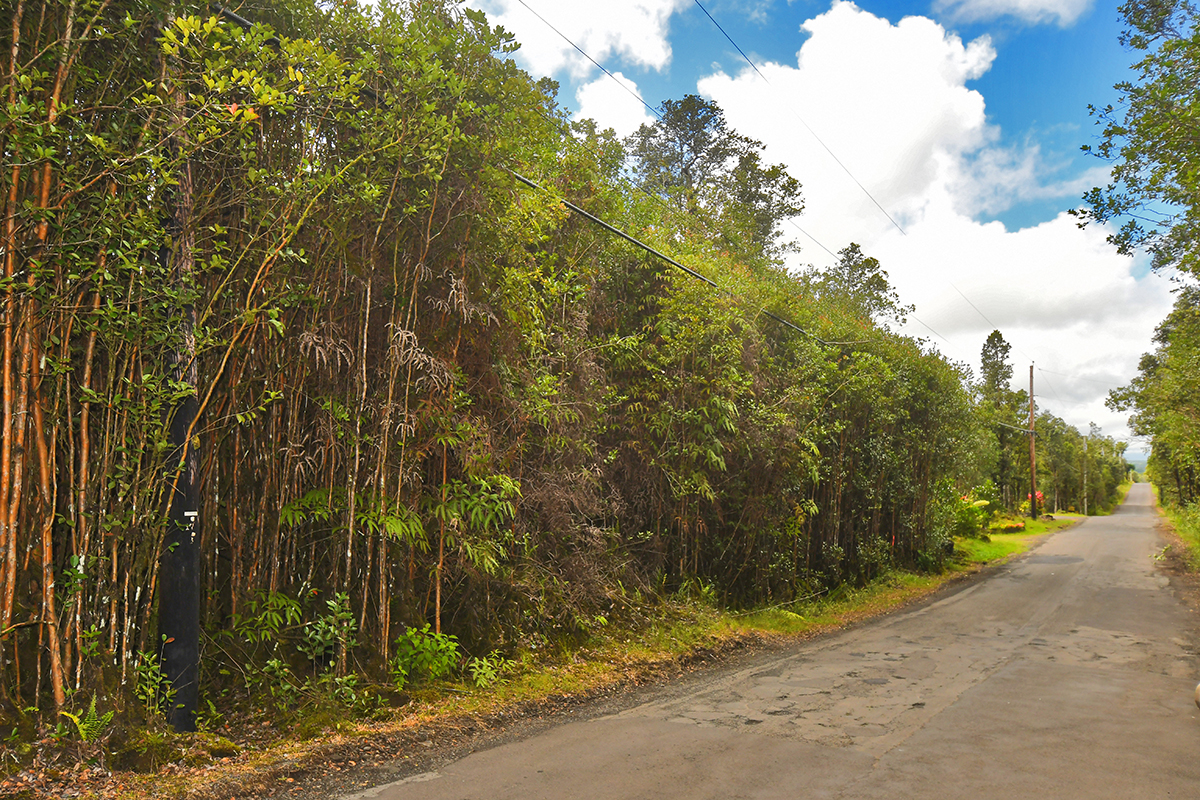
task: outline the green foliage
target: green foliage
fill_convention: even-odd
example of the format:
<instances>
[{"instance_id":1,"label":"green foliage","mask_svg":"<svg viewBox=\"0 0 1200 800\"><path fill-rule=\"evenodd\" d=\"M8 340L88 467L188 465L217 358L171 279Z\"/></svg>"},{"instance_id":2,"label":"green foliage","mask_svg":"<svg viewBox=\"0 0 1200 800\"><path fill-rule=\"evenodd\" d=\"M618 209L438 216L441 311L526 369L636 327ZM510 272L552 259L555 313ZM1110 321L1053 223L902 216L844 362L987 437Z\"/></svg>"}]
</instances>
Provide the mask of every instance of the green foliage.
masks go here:
<instances>
[{"instance_id":1,"label":"green foliage","mask_svg":"<svg viewBox=\"0 0 1200 800\"><path fill-rule=\"evenodd\" d=\"M983 498L981 495L989 493L986 488L981 490L973 490L960 498L955 508L951 535L955 537L979 537L986 532L988 521L995 512L991 500Z\"/></svg>"},{"instance_id":2,"label":"green foliage","mask_svg":"<svg viewBox=\"0 0 1200 800\"><path fill-rule=\"evenodd\" d=\"M417 684L447 677L455 671L461 658L457 638L449 634L432 632L428 623L419 628L409 628L396 640L394 654L389 664L389 669L393 684L399 689L411 684Z\"/></svg>"},{"instance_id":3,"label":"green foliage","mask_svg":"<svg viewBox=\"0 0 1200 800\"><path fill-rule=\"evenodd\" d=\"M1130 1L1119 7L1127 26L1120 39L1141 57L1133 67L1133 78L1115 85L1122 96L1118 107L1091 108L1103 132L1098 146L1082 148L1111 163L1112 183L1084 194L1085 207L1075 212L1083 225L1093 222L1122 224L1107 238L1128 256L1140 249L1151 254L1154 269L1177 268L1188 281L1178 295L1174 309L1155 333L1156 352L1143 356L1138 375L1129 386L1112 392L1108 404L1112 409L1134 411L1129 423L1135 434L1151 437L1150 477L1164 492L1166 503L1188 504L1197 498L1197 463L1200 459L1200 442L1195 401L1200 366L1197 361L1197 291L1193 281L1200 273L1200 239L1194 234L1200 225L1200 174L1194 167L1200 152L1191 130L1200 98L1194 87L1200 64L1200 14L1194 3L1175 0L1152 3Z\"/></svg>"},{"instance_id":4,"label":"green foliage","mask_svg":"<svg viewBox=\"0 0 1200 800\"><path fill-rule=\"evenodd\" d=\"M82 717L66 711L60 711L59 713L71 720L74 724L80 740L84 742L94 742L100 738L111 722L115 712L111 710L106 712L102 715L97 714L96 707L97 696L93 695L90 705Z\"/></svg>"},{"instance_id":5,"label":"green foliage","mask_svg":"<svg viewBox=\"0 0 1200 800\"><path fill-rule=\"evenodd\" d=\"M1186 548L1185 556L1192 569L1200 569L1200 505L1193 503L1188 505L1173 506L1167 509L1167 516Z\"/></svg>"},{"instance_id":6,"label":"green foliage","mask_svg":"<svg viewBox=\"0 0 1200 800\"><path fill-rule=\"evenodd\" d=\"M470 658L466 663L466 669L470 676L471 682L478 688L484 689L489 688L499 682L504 674L512 669L514 665L513 661L500 656L499 652L494 650L486 656Z\"/></svg>"},{"instance_id":7,"label":"green foliage","mask_svg":"<svg viewBox=\"0 0 1200 800\"><path fill-rule=\"evenodd\" d=\"M644 124L628 140L635 171L647 187L666 196L693 217L713 221L726 245L751 258L775 258L783 251L777 243L783 222L799 214L803 207L799 182L789 175L782 165L764 165L760 157L765 145L730 129L719 106L696 95L687 95L680 100L665 100L660 108L660 119L651 124Z\"/></svg>"},{"instance_id":8,"label":"green foliage","mask_svg":"<svg viewBox=\"0 0 1200 800\"><path fill-rule=\"evenodd\" d=\"M878 260L863 254L859 245L853 243L839 252L839 259L836 265L824 271L816 281L817 292L822 300L837 306L854 317L883 323L889 321L902 325L907 315L915 307L903 305L898 294L888 280L887 274Z\"/></svg>"},{"instance_id":9,"label":"green foliage","mask_svg":"<svg viewBox=\"0 0 1200 800\"><path fill-rule=\"evenodd\" d=\"M133 689L134 694L148 712L157 712L171 708L176 694L175 690L162 672L158 655L152 652L140 652L134 664L135 679Z\"/></svg>"},{"instance_id":10,"label":"green foliage","mask_svg":"<svg viewBox=\"0 0 1200 800\"><path fill-rule=\"evenodd\" d=\"M318 662L332 655L337 650L344 652L356 646L357 642L355 637L359 624L350 608L349 594L342 592L325 601L327 613L305 624L302 631L302 640L298 645L298 649L309 661Z\"/></svg>"},{"instance_id":11,"label":"green foliage","mask_svg":"<svg viewBox=\"0 0 1200 800\"><path fill-rule=\"evenodd\" d=\"M1129 424L1135 434L1151 437L1151 453L1146 467L1149 477L1158 487L1165 504L1190 505L1200 496L1200 425L1198 421L1200 380L1200 289L1186 287L1178 293L1173 310L1155 332L1156 350L1142 357L1138 374L1128 387L1111 392L1108 402L1110 409L1133 411Z\"/></svg>"},{"instance_id":12,"label":"green foliage","mask_svg":"<svg viewBox=\"0 0 1200 800\"><path fill-rule=\"evenodd\" d=\"M148 709L172 702L154 654L138 654L156 617L157 579L172 454L166 433L184 397L204 408L188 442L201 459L196 529L203 551L204 692L216 706L250 696L281 708L334 703L369 709L372 682L389 667L397 685L442 679L459 668L463 649L491 655L466 662L471 681L493 683L505 668L493 648L587 635L617 616L675 594L747 607L873 581L894 566L939 567L957 497L990 476L1014 500L1017 436L1000 439L1020 396L980 397L961 368L887 326L904 313L881 263L850 245L836 269L824 275L783 270L781 224L801 210L800 185L706 100L692 96L664 103L665 118L625 142L558 107L553 82L532 80L512 61L513 38L451 0L362 7L287 0L243 11L256 24L246 30L198 7L172 17L110 3L67 61L57 121L48 122L64 29L57 5L17 20L15 91L4 109L3 197L13 196L13 277L0 285L14 308L10 326L38 346L13 345L12 386L25 355L43 369L36 391L53 468L46 493L24 492L14 547L28 550L48 520L68 662L99 681L110 649ZM711 279L720 289L687 277L567 211L563 198L639 237ZM45 657L46 633L28 625L9 634L26 664ZM1046 462L1066 493L1073 439L1064 431L1063 458ZM40 475L37 446L16 452L25 477ZM631 191L623 176L630 163L658 197ZM538 180L543 193L517 185L508 169ZM784 327L763 311L792 320L812 336ZM187 308L197 315L190 334L178 322ZM16 596L13 608L35 607L42 598ZM448 630L431 634L427 614Z\"/></svg>"},{"instance_id":13,"label":"green foliage","mask_svg":"<svg viewBox=\"0 0 1200 800\"><path fill-rule=\"evenodd\" d=\"M301 620L301 603L281 593L275 592L266 592L259 599L249 601L247 615L234 615L233 626L235 632L250 642L275 642L286 628L298 625Z\"/></svg>"},{"instance_id":14,"label":"green foliage","mask_svg":"<svg viewBox=\"0 0 1200 800\"><path fill-rule=\"evenodd\" d=\"M1123 223L1108 238L1125 255L1140 249L1152 254L1155 269L1174 267L1194 276L1200 273L1200 244L1194 234L1200 222L1200 176L1194 168L1198 144L1189 129L1200 99L1194 89L1194 78L1200 67L1200 16L1194 4L1177 0L1149 3L1131 0L1119 8L1127 26L1121 41L1141 56L1132 67L1134 77L1115 85L1121 97L1117 106L1090 107L1102 129L1100 144L1081 148L1111 164L1112 182L1107 186L1094 188L1084 195L1085 206L1075 212L1082 223Z\"/></svg>"}]
</instances>

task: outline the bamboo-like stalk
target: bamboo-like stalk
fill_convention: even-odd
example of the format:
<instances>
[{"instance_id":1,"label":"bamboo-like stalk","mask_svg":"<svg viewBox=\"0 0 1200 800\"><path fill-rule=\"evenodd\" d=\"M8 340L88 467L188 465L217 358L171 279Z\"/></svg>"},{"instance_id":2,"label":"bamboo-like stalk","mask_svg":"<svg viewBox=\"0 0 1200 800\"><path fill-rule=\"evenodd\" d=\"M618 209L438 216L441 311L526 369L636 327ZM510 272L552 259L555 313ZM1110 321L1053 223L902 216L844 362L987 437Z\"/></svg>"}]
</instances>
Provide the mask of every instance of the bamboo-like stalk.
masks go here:
<instances>
[{"instance_id":1,"label":"bamboo-like stalk","mask_svg":"<svg viewBox=\"0 0 1200 800\"><path fill-rule=\"evenodd\" d=\"M15 299L16 221L20 197L21 160L14 144L9 192L6 198L4 220L4 274L7 286L4 301L2 372L2 418L0 426L0 554L4 555L0 565L0 630L8 630L11 625L16 586L15 573L17 542L16 530L11 524L11 490L13 453L14 419L13 351L17 312ZM13 11L9 69L8 105L14 120L17 98L17 70L21 41L21 26L25 5L24 0L17 0ZM0 656L3 645L0 638Z\"/></svg>"},{"instance_id":2,"label":"bamboo-like stalk","mask_svg":"<svg viewBox=\"0 0 1200 800\"><path fill-rule=\"evenodd\" d=\"M359 355L360 368L356 376L358 385L358 403L355 416L354 449L351 478L348 487L347 520L347 532L344 570L349 588L356 523L356 511L357 489L361 459L362 421L365 410L367 387L367 349L372 292L374 282L372 271L369 267L366 279L367 287L363 310L363 322L361 330L361 345ZM339 647L338 674L344 674L346 666L347 648ZM365 611L369 591L364 590L363 607Z\"/></svg>"}]
</instances>

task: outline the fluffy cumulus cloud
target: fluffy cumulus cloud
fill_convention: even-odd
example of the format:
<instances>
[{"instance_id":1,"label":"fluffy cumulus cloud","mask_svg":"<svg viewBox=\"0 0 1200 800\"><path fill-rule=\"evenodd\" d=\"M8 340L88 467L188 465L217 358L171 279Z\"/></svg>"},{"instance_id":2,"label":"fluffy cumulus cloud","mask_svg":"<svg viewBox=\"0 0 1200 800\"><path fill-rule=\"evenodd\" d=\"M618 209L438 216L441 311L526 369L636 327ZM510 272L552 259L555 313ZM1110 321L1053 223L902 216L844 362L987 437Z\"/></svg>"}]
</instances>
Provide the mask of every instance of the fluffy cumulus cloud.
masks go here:
<instances>
[{"instance_id":1,"label":"fluffy cumulus cloud","mask_svg":"<svg viewBox=\"0 0 1200 800\"><path fill-rule=\"evenodd\" d=\"M735 128L769 144L771 157L789 164L804 184L811 219L820 219L823 232L835 243L877 236L894 227L874 206L876 200L903 226L920 218L935 189L958 177L963 157L978 152L996 136L987 124L984 97L964 84L986 72L996 55L987 37L966 44L926 17L907 17L896 25L862 11L850 2L838 2L826 13L804 23L803 30L810 35L798 54L796 66L768 63L760 67L765 80L748 69L735 76L719 73L700 80L699 90L722 105ZM870 189L874 201L856 185L855 178Z\"/></svg>"},{"instance_id":2,"label":"fluffy cumulus cloud","mask_svg":"<svg viewBox=\"0 0 1200 800\"><path fill-rule=\"evenodd\" d=\"M1015 17L1032 24L1056 23L1064 27L1069 26L1091 7L1093 0L935 0L934 9L950 18L963 21L978 21L995 19L1001 17Z\"/></svg>"},{"instance_id":3,"label":"fluffy cumulus cloud","mask_svg":"<svg viewBox=\"0 0 1200 800\"><path fill-rule=\"evenodd\" d=\"M1124 418L1102 406L1107 389L1128 382L1155 326L1169 310L1171 297L1165 280L1140 275L1136 261L1116 255L1101 229L1080 230L1066 213L1039 225L1015 231L977 218L1030 199L1061 199L1064 208L1074 203L1083 188L1104 180L1103 172L1063 177L1040 153L1035 142L1016 148L1000 148L998 132L987 122L985 98L966 84L989 70L996 50L986 37L966 43L930 19L909 16L895 25L843 1L802 26L807 36L793 64L760 64L765 80L747 70L735 75L717 73L701 80L698 89L724 107L733 127L767 143L769 159L787 163L804 185L807 210L800 224L827 248L836 251L853 240L882 261L904 300L917 305L916 317L937 333L910 321L909 333L926 338L949 356L977 367L980 348L988 333L997 326L1011 343L1019 379L1033 359L1041 370L1037 393L1045 407L1081 427L1093 420L1115 435L1125 432ZM826 253L801 240L804 262L829 263ZM855 182L863 184L904 230L895 227Z\"/></svg>"},{"instance_id":4,"label":"fluffy cumulus cloud","mask_svg":"<svg viewBox=\"0 0 1200 800\"><path fill-rule=\"evenodd\" d=\"M492 24L498 24L516 35L522 46L516 56L519 63L535 75L553 75L565 72L578 79L587 77L594 69L593 65L569 43L549 30L547 22L602 64L614 57L628 64L656 70L664 69L672 59L668 37L670 16L677 10L690 4L690 0L606 0L602 2L554 2L547 0L470 0L470 4L486 12Z\"/></svg>"},{"instance_id":5,"label":"fluffy cumulus cloud","mask_svg":"<svg viewBox=\"0 0 1200 800\"><path fill-rule=\"evenodd\" d=\"M590 118L600 121L601 127L612 127L618 136L623 138L637 130L640 125L654 123L654 118L641 99L641 95L635 82L629 79L620 72L614 72L615 81L604 75L589 83L581 85L576 93L577 119Z\"/></svg>"}]
</instances>

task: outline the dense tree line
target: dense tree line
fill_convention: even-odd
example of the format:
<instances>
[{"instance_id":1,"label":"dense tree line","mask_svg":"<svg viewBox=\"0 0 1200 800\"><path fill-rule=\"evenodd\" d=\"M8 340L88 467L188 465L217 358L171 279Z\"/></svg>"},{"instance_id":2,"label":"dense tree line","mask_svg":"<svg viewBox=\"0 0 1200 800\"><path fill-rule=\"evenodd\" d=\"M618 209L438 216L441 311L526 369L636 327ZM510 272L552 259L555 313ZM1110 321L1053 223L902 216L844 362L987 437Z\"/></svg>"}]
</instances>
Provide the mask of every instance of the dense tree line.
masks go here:
<instances>
[{"instance_id":1,"label":"dense tree line","mask_svg":"<svg viewBox=\"0 0 1200 800\"><path fill-rule=\"evenodd\" d=\"M878 263L850 245L833 271L795 274L783 269L780 224L802 208L801 187L782 167L763 163L761 145L728 129L719 108L695 96L663 104L664 119L624 142L559 110L551 81L534 82L506 57L517 45L480 15L443 1L332 7L295 0L244 8L252 28L192 4L102 0L16 0L0 14L10 44L0 132L3 156L3 425L0 461L0 697L6 709L63 707L71 690L116 705L137 694L150 707L172 697L159 669L175 638L159 632L163 593L181 580L173 559L195 547L202 633L201 687L211 701L234 685L287 698L317 678L352 699L355 675L401 680L416 633L453 634L477 657L580 635L645 598L696 589L736 606L791 599L898 566L936 567L945 556L954 504L988 474L987 417L965 370L890 327L905 314ZM669 254L718 287L678 270L566 209L564 199Z\"/></svg>"},{"instance_id":2,"label":"dense tree line","mask_svg":"<svg viewBox=\"0 0 1200 800\"><path fill-rule=\"evenodd\" d=\"M1047 411L1038 412L1035 401L1036 478L1039 495L1038 510L1053 513L1061 511L1091 513L1108 509L1118 498L1117 487L1126 480L1129 467L1124 458L1126 444L1102 433L1093 423L1085 434ZM1012 390L1013 368L1009 361L1010 346L997 329L988 336L981 350L981 374L977 385L978 405L989 431L979 450L988 468L988 484L976 493L1010 512L1029 513L1030 482L1029 437L1029 394L1025 389Z\"/></svg>"},{"instance_id":3,"label":"dense tree line","mask_svg":"<svg viewBox=\"0 0 1200 800\"><path fill-rule=\"evenodd\" d=\"M1142 357L1138 375L1128 386L1110 393L1111 408L1131 411L1131 429L1152 441L1147 470L1167 503L1192 504L1198 499L1200 467L1200 327L1197 322L1200 239L1196 234L1200 218L1196 164L1198 152L1193 122L1200 97L1194 77L1200 60L1200 14L1191 2L1168 0L1164 2L1129 2L1120 7L1126 24L1121 42L1138 55L1131 79L1116 85L1122 96L1118 105L1092 109L1102 130L1100 144L1088 149L1113 165L1113 183L1087 193L1084 207L1077 212L1083 223L1106 222L1121 225L1110 238L1126 255L1142 250L1151 255L1153 268L1173 275L1180 283L1174 308L1154 334L1155 350Z\"/></svg>"}]
</instances>

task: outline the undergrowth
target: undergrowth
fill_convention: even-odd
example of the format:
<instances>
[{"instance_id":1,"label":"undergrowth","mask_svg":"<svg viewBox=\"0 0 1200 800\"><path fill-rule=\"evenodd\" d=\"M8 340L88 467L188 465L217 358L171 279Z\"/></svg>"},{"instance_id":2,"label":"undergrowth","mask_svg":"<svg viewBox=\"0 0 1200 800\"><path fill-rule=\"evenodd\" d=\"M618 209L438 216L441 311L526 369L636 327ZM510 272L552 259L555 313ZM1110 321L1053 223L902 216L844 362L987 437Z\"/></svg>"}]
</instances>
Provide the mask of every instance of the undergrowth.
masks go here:
<instances>
[{"instance_id":1,"label":"undergrowth","mask_svg":"<svg viewBox=\"0 0 1200 800\"><path fill-rule=\"evenodd\" d=\"M1078 518L1060 518L1031 525L1032 532L957 539L953 556L942 573L923 573L894 569L860 587L845 584L796 601L739 612L721 609L711 592L683 592L595 625L586 636L502 658L496 653L470 659L459 652L451 639L413 628L398 645L393 670L404 677L371 703L347 703L331 693L323 702L299 702L286 712L264 694L253 698L263 705L205 719L242 756L189 773L185 759L171 775L191 790L235 774L267 772L309 754L315 758L332 742L370 741L370 736L457 724L463 718L504 718L530 708L602 695L628 685L637 685L749 643L817 634L897 609L928 594L960 575L1027 549L1038 534L1073 524ZM118 796L141 800L152 797L151 783L130 774L128 788ZM1194 513L1180 529L1190 531L1189 544L1200 553L1200 513ZM145 771L156 773L176 754L146 760ZM147 748L133 735L126 759L130 762ZM350 686L357 696L374 698L376 687ZM109 755L108 766L129 769ZM172 744L182 754L191 740ZM197 763L211 764L211 757Z\"/></svg>"},{"instance_id":2,"label":"undergrowth","mask_svg":"<svg viewBox=\"0 0 1200 800\"><path fill-rule=\"evenodd\" d=\"M1189 568L1194 571L1200 571L1200 504L1193 504L1185 506L1164 506L1163 511L1186 548L1186 557Z\"/></svg>"}]
</instances>

